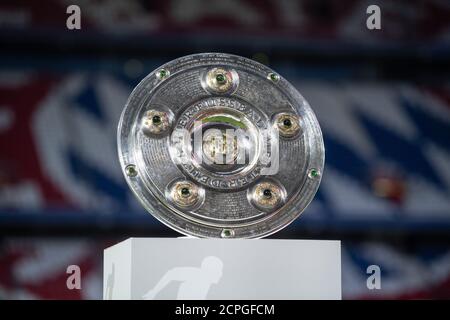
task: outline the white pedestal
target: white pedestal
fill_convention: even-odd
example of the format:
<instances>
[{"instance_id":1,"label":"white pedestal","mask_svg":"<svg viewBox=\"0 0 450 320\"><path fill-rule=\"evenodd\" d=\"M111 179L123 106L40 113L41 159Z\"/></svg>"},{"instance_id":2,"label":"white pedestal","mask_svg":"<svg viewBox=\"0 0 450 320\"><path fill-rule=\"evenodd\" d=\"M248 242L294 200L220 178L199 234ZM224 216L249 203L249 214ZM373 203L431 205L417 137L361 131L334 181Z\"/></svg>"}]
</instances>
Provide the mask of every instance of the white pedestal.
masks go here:
<instances>
[{"instance_id":1,"label":"white pedestal","mask_svg":"<svg viewBox=\"0 0 450 320\"><path fill-rule=\"evenodd\" d=\"M274 240L264 239L254 240L238 239L234 240L179 238L131 238L104 250L104 299L271 299L341 299L341 266L340 241L298 240Z\"/></svg>"}]
</instances>

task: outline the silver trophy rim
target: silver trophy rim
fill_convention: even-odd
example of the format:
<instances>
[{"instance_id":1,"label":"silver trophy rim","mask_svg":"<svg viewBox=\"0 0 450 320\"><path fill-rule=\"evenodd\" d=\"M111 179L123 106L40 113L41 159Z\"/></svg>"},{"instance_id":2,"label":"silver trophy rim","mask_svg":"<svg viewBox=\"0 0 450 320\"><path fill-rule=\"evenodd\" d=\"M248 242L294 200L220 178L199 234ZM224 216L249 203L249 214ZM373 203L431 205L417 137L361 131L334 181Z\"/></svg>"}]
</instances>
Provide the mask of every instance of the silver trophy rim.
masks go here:
<instances>
[{"instance_id":1,"label":"silver trophy rim","mask_svg":"<svg viewBox=\"0 0 450 320\"><path fill-rule=\"evenodd\" d=\"M308 103L292 84L280 75L278 81L272 84L292 99L301 102L301 108L295 106L296 111L303 116L306 124L305 131L305 143L307 147L307 168L315 168L321 174L313 179L306 178L302 186L283 207L281 211L263 221L264 225L252 224L248 226L231 227L206 225L178 213L161 202L151 191L139 175L132 177L128 176L125 169L128 165L137 163L135 153L130 148L129 139L134 133L134 125L139 109L135 105L145 96L151 95L158 86L157 72L162 69L171 70L179 63L188 61L193 62L209 57L231 59L254 67L253 72L264 78L269 74L276 72L268 67L250 59L232 54L212 52L208 53L199 53L181 57L166 63L157 68L145 77L132 91L121 114L118 126L117 137L119 161L127 184L144 208L158 220L165 225L187 236L203 238L223 238L223 229L233 229L233 238L259 238L266 237L275 233L286 227L300 216L313 199L320 185L324 170L325 152L322 134L317 118ZM205 65L222 66L230 63L218 60ZM181 72L186 70L187 64ZM308 175L308 171L302 174Z\"/></svg>"}]
</instances>

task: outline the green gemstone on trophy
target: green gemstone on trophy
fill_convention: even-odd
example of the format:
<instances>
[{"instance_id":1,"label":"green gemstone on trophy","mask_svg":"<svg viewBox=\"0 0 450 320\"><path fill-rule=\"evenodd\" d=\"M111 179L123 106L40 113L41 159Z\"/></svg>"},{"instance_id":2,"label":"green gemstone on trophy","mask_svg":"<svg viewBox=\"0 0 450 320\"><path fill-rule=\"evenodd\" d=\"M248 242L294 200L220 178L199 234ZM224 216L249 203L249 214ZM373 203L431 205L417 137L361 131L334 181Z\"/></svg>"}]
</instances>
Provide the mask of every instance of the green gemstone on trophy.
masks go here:
<instances>
[{"instance_id":1,"label":"green gemstone on trophy","mask_svg":"<svg viewBox=\"0 0 450 320\"><path fill-rule=\"evenodd\" d=\"M320 174L320 172L316 169L311 169L309 175L311 178L315 178L319 176Z\"/></svg>"},{"instance_id":2,"label":"green gemstone on trophy","mask_svg":"<svg viewBox=\"0 0 450 320\"><path fill-rule=\"evenodd\" d=\"M186 197L190 195L190 191L189 188L185 188L187 187L183 188L182 187L181 192L182 196L185 196Z\"/></svg>"},{"instance_id":3,"label":"green gemstone on trophy","mask_svg":"<svg viewBox=\"0 0 450 320\"><path fill-rule=\"evenodd\" d=\"M226 82L226 79L225 75L221 74L217 74L216 77L216 81L221 84L222 84Z\"/></svg>"},{"instance_id":4,"label":"green gemstone on trophy","mask_svg":"<svg viewBox=\"0 0 450 320\"><path fill-rule=\"evenodd\" d=\"M161 123L161 117L157 115L153 116L152 120L153 124L158 125Z\"/></svg>"},{"instance_id":5,"label":"green gemstone on trophy","mask_svg":"<svg viewBox=\"0 0 450 320\"><path fill-rule=\"evenodd\" d=\"M161 69L159 72L159 78L163 79L164 78L168 76L168 71L164 69Z\"/></svg>"}]
</instances>

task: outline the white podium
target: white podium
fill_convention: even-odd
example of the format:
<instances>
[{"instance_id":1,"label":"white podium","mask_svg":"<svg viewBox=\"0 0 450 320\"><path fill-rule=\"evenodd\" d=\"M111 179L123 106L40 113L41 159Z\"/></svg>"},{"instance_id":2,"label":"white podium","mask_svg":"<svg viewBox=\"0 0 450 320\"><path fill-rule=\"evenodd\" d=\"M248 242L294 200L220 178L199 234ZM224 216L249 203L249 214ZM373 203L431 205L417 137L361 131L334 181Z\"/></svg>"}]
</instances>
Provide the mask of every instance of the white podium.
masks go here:
<instances>
[{"instance_id":1,"label":"white podium","mask_svg":"<svg viewBox=\"0 0 450 320\"><path fill-rule=\"evenodd\" d=\"M341 299L341 264L340 241L304 240L278 240L260 239L256 240L238 239L234 240L182 238L130 238L109 248L104 251L104 299L231 299L235 300L248 299L262 300L275 299Z\"/></svg>"}]
</instances>

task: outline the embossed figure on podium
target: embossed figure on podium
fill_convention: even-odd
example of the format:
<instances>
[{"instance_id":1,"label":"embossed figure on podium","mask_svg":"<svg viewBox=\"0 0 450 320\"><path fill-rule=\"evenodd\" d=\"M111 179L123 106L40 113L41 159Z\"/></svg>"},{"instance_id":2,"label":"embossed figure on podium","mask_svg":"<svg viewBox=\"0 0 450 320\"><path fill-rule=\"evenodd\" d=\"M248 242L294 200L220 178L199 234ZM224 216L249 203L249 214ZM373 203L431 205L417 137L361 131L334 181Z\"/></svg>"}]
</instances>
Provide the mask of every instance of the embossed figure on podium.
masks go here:
<instances>
[{"instance_id":1,"label":"embossed figure on podium","mask_svg":"<svg viewBox=\"0 0 450 320\"><path fill-rule=\"evenodd\" d=\"M180 282L179 288L177 294L177 299L180 300L192 299L201 300L206 299L211 285L216 284L219 282L222 276L223 262L217 257L213 256L209 256L204 258L201 263L201 267L176 267L167 271L154 287L142 297L147 300L151 300L172 281Z\"/></svg>"},{"instance_id":2,"label":"embossed figure on podium","mask_svg":"<svg viewBox=\"0 0 450 320\"><path fill-rule=\"evenodd\" d=\"M115 277L115 265L113 262L111 265L111 270L107 277L106 282L106 286L105 299L108 300L112 300L113 296L114 285Z\"/></svg>"}]
</instances>

